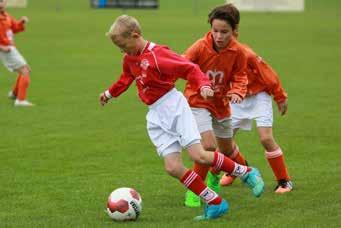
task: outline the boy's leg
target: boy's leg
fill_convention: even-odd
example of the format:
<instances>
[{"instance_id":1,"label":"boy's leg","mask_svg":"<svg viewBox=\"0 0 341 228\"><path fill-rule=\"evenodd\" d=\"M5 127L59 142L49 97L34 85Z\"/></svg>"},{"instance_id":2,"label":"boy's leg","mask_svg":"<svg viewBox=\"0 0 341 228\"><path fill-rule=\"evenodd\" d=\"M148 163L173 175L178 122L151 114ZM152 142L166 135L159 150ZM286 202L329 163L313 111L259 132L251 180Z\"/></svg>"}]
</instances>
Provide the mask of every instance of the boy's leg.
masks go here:
<instances>
[{"instance_id":1,"label":"boy's leg","mask_svg":"<svg viewBox=\"0 0 341 228\"><path fill-rule=\"evenodd\" d=\"M189 190L188 190L185 195L185 203L184 201L185 206L190 207L199 207L201 206L201 202L200 197L196 194ZM199 175L203 181L206 177L209 169L209 166L201 164L194 162L193 171Z\"/></svg>"},{"instance_id":2,"label":"boy's leg","mask_svg":"<svg viewBox=\"0 0 341 228\"><path fill-rule=\"evenodd\" d=\"M16 98L15 102L15 106L32 106L34 105L26 100L27 95L27 91L30 83L30 78L29 73L30 75L30 70L28 66L26 65L25 65L23 66L17 70L16 70L19 74L20 75L20 79L18 85L18 89Z\"/></svg>"},{"instance_id":3,"label":"boy's leg","mask_svg":"<svg viewBox=\"0 0 341 228\"><path fill-rule=\"evenodd\" d=\"M217 172L221 170L230 174L236 176L240 177L244 183L248 185L252 190L253 194L258 197L263 193L264 189L264 183L258 170L254 168L241 165L233 161L229 158L220 153L216 152L212 153L209 153L203 150L201 144L194 144L188 148L189 154L192 159L198 163L207 164L211 165Z\"/></svg>"},{"instance_id":4,"label":"boy's leg","mask_svg":"<svg viewBox=\"0 0 341 228\"><path fill-rule=\"evenodd\" d=\"M21 80L21 76L20 73L17 77L16 81L13 86L11 91L8 93L8 97L11 99L16 99L16 98L18 94L19 84L20 78Z\"/></svg>"},{"instance_id":5,"label":"boy's leg","mask_svg":"<svg viewBox=\"0 0 341 228\"><path fill-rule=\"evenodd\" d=\"M277 193L284 193L292 191L293 186L290 180L290 176L289 176L283 153L280 147L278 146L273 137L272 128L270 127L258 127L258 130L260 138L262 144L266 150L265 155L268 162L275 176L278 183L278 184L275 189L276 194Z\"/></svg>"},{"instance_id":6,"label":"boy's leg","mask_svg":"<svg viewBox=\"0 0 341 228\"><path fill-rule=\"evenodd\" d=\"M206 186L204 182L199 175L195 173L195 172L184 167L181 159L181 155L178 151L174 153L168 153L164 158L165 164L165 168L168 174L180 180L180 182L190 190L200 197L200 198L209 205L205 208L204 215L199 218L203 219L210 219L217 218L227 213L228 205L226 201L222 199L219 195Z\"/></svg>"},{"instance_id":7,"label":"boy's leg","mask_svg":"<svg viewBox=\"0 0 341 228\"><path fill-rule=\"evenodd\" d=\"M201 133L201 142L205 150L213 153L216 147L216 143L215 136L212 130L208 130L206 131ZM201 205L201 201L199 197L191 191L187 191L185 197L185 203L184 201L185 206L190 207L200 207ZM201 164L194 162L193 171L197 173L200 176L202 180L205 180L208 173L210 166ZM216 188L212 188L212 186L208 185L211 189L216 190Z\"/></svg>"},{"instance_id":8,"label":"boy's leg","mask_svg":"<svg viewBox=\"0 0 341 228\"><path fill-rule=\"evenodd\" d=\"M234 161L239 164L243 165L247 165L247 162L244 157L242 153L241 153L237 144L233 143L234 146L232 154L229 157ZM228 174L224 174L220 180L220 185L224 186L228 186L232 184L236 177Z\"/></svg>"},{"instance_id":9,"label":"boy's leg","mask_svg":"<svg viewBox=\"0 0 341 228\"><path fill-rule=\"evenodd\" d=\"M247 165L246 161L243 156L238 147L235 143L232 136L230 136L232 137L226 138L217 137L217 142L221 151L218 152L220 152L227 156L234 161L239 164L243 165ZM233 182L235 178L236 177L229 174L224 174L220 180L220 185L225 186L231 185ZM232 135L232 131L231 130L231 135Z\"/></svg>"},{"instance_id":10,"label":"boy's leg","mask_svg":"<svg viewBox=\"0 0 341 228\"><path fill-rule=\"evenodd\" d=\"M22 78L19 81L18 87L17 98L17 99L21 101L26 100L27 95L27 91L30 83L30 77L27 75L23 76L19 76Z\"/></svg>"}]
</instances>

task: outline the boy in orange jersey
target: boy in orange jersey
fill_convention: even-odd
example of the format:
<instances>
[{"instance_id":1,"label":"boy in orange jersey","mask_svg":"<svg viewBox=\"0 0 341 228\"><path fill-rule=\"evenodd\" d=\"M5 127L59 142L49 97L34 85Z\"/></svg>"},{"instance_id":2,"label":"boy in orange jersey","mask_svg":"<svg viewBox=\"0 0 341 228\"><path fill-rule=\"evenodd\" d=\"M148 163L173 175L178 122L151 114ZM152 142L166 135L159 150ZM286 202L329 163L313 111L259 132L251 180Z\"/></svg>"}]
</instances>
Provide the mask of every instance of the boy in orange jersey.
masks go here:
<instances>
[{"instance_id":1,"label":"boy in orange jersey","mask_svg":"<svg viewBox=\"0 0 341 228\"><path fill-rule=\"evenodd\" d=\"M13 39L13 34L23 31L25 29L25 25L28 21L28 17L22 17L19 21L15 20L12 16L8 14L5 10L7 4L7 0L0 0L0 58L1 62L5 65L8 70L17 72L18 76L15 84L10 92L9 91L8 97L15 100L14 105L24 107L33 106L33 104L26 100L27 90L29 86L30 82L30 69L26 61L16 48Z\"/></svg>"},{"instance_id":2,"label":"boy in orange jersey","mask_svg":"<svg viewBox=\"0 0 341 228\"><path fill-rule=\"evenodd\" d=\"M180 77L187 80L191 85L193 90L198 92L204 99L213 96L214 92L211 88L211 84L206 75L201 72L199 67L165 47L143 39L139 22L131 16L123 15L116 19L107 34L113 43L125 53L123 60L123 71L119 78L113 85L100 95L100 104L104 105L111 99L117 97L129 88L131 84L135 81L140 99L148 106L149 110L146 117L147 121L147 130L150 138L155 146L159 156L163 158L166 172L171 176L177 179L185 186L207 203L203 215L196 217L197 220L205 220L219 217L227 213L228 205L219 195L206 186L201 177L191 170L184 167L181 157L182 148L186 148L191 159L201 164L214 167L215 170L221 170L241 177L252 189L263 187L263 181L257 174L256 169L238 164L220 153L210 153L205 151L200 143L200 136L193 115L185 98L175 87L175 81Z\"/></svg>"},{"instance_id":3,"label":"boy in orange jersey","mask_svg":"<svg viewBox=\"0 0 341 228\"><path fill-rule=\"evenodd\" d=\"M285 162L283 153L280 147L276 142L274 138L272 129L273 119L273 113L271 95L277 104L280 115L286 115L288 104L287 99L287 95L282 86L276 72L260 57L248 46L243 44L244 52L247 57L247 62L248 90L246 98L239 104L232 104L232 124L235 134L240 129L251 130L252 122L255 119L261 144L262 144L265 149L265 155L269 164L271 167L278 183L275 189L275 193L284 193L292 191L293 186L289 176ZM238 9L232 4L227 4L222 6L235 20L239 26L240 16ZM221 185L229 185L233 182L234 178L229 175L224 175L220 181ZM237 39L238 35L238 29L236 29L234 35Z\"/></svg>"},{"instance_id":4,"label":"boy in orange jersey","mask_svg":"<svg viewBox=\"0 0 341 228\"><path fill-rule=\"evenodd\" d=\"M183 55L192 62L198 64L200 68L210 79L213 85L215 93L213 98L205 100L201 97L199 93L193 89L191 85L187 83L184 93L189 103L196 120L202 139L202 143L205 150L214 152L218 148L220 152L229 157L240 164L246 165L246 162L241 153L236 153L233 143L233 131L231 121L230 103L241 103L246 94L247 86L246 64L247 60L241 45L232 35L236 28L236 23L233 18L221 8L216 8L211 11L208 20L211 26L211 30L205 36L194 43ZM186 194L185 205L191 207L196 207L201 205L200 199L196 195L187 190ZM195 162L193 170L200 175L202 179L206 178L209 167ZM214 175L208 180L213 180L208 183L215 191L219 191L219 179L218 175ZM252 192L257 198L261 195L264 189L260 188Z\"/></svg>"}]
</instances>

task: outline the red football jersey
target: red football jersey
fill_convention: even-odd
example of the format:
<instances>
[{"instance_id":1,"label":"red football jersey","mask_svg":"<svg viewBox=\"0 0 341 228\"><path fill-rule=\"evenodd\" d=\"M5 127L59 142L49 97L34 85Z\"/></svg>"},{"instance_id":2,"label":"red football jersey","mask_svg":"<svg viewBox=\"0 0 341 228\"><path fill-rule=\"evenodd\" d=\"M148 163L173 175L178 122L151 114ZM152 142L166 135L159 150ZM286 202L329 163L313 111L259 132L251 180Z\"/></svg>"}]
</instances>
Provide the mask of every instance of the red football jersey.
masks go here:
<instances>
[{"instance_id":1,"label":"red football jersey","mask_svg":"<svg viewBox=\"0 0 341 228\"><path fill-rule=\"evenodd\" d=\"M149 42L146 47L139 56L124 55L123 64L123 71L119 79L109 88L109 92L113 97L117 97L126 90L127 90L133 81L136 81L136 85L138 89L138 94L141 100L148 105L152 104L169 91L175 86L175 82L178 78L182 78L188 81L188 85L189 83L195 91L199 91L202 86L210 86L211 84L207 76L200 70L198 66L192 63L183 57L170 50L169 48Z\"/></svg>"}]
</instances>

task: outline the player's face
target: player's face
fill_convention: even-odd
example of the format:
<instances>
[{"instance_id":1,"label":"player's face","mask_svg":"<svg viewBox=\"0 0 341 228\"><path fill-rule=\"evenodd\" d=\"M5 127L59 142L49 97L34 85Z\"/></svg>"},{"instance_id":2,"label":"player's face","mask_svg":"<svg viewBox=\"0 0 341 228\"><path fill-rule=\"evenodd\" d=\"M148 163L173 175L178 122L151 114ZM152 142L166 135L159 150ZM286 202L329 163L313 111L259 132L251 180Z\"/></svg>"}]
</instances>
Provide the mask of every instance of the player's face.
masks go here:
<instances>
[{"instance_id":1,"label":"player's face","mask_svg":"<svg viewBox=\"0 0 341 228\"><path fill-rule=\"evenodd\" d=\"M0 0L0 11L3 11L5 8L7 4L7 0Z\"/></svg>"},{"instance_id":2,"label":"player's face","mask_svg":"<svg viewBox=\"0 0 341 228\"><path fill-rule=\"evenodd\" d=\"M136 43L136 39L135 38L131 36L125 37L121 35L116 35L118 36L111 37L112 41L116 46L120 48L121 51L128 54L129 55L134 55L138 52Z\"/></svg>"},{"instance_id":3,"label":"player's face","mask_svg":"<svg viewBox=\"0 0 341 228\"><path fill-rule=\"evenodd\" d=\"M218 19L214 19L212 22L212 26L211 31L214 41L214 43L217 49L220 50L225 48L228 44L230 40L233 35L233 30L230 24L229 25L226 21Z\"/></svg>"}]
</instances>

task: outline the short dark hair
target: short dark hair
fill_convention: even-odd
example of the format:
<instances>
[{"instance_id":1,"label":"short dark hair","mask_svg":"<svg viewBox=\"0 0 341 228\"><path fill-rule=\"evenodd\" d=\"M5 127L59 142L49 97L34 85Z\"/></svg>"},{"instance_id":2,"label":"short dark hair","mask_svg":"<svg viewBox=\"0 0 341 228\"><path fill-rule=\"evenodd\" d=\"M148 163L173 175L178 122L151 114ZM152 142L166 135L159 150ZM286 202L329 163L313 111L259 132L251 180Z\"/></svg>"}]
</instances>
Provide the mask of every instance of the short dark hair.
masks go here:
<instances>
[{"instance_id":1,"label":"short dark hair","mask_svg":"<svg viewBox=\"0 0 341 228\"><path fill-rule=\"evenodd\" d=\"M235 20L235 21L238 25L240 22L240 13L236 6L235 6L231 3L225 5L224 6L229 13Z\"/></svg>"},{"instance_id":2,"label":"short dark hair","mask_svg":"<svg viewBox=\"0 0 341 228\"><path fill-rule=\"evenodd\" d=\"M208 21L211 25L212 27L212 23L214 19L217 19L226 21L232 28L234 30L236 29L238 24L239 24L240 17L238 9L231 4L227 4L219 6L218 6L213 9L209 14L208 17Z\"/></svg>"}]
</instances>

